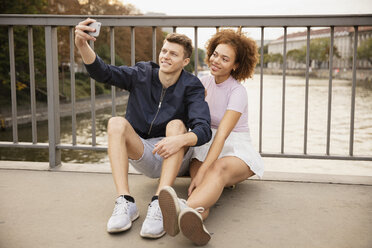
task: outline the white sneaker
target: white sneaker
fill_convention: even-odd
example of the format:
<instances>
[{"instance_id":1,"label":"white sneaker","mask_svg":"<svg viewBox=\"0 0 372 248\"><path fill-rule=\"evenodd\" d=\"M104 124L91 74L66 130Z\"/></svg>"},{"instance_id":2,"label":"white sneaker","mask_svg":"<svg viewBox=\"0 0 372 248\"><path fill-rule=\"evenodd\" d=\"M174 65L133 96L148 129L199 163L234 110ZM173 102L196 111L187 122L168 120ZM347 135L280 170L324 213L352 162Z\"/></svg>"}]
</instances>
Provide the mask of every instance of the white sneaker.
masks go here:
<instances>
[{"instance_id":1,"label":"white sneaker","mask_svg":"<svg viewBox=\"0 0 372 248\"><path fill-rule=\"evenodd\" d=\"M181 212L179 216L179 221L180 229L184 236L190 240L195 244L199 246L202 246L207 244L211 238L210 234L204 226L202 217L200 213L204 211L204 208L198 208L194 209L190 208L186 208L181 211Z\"/></svg>"},{"instance_id":2,"label":"white sneaker","mask_svg":"<svg viewBox=\"0 0 372 248\"><path fill-rule=\"evenodd\" d=\"M176 193L173 188L169 186L165 186L159 193L159 204L162 212L163 218L163 223L165 232L171 236L176 236L179 232L178 216L181 210L187 207L186 200L178 198Z\"/></svg>"},{"instance_id":3,"label":"white sneaker","mask_svg":"<svg viewBox=\"0 0 372 248\"><path fill-rule=\"evenodd\" d=\"M157 200L153 200L149 205L147 215L145 221L144 221L141 229L140 236L146 238L158 238L162 237L165 233L163 226L163 220L161 211L159 205L159 201Z\"/></svg>"},{"instance_id":4,"label":"white sneaker","mask_svg":"<svg viewBox=\"0 0 372 248\"><path fill-rule=\"evenodd\" d=\"M107 232L111 233L115 233L124 231L129 229L132 225L132 221L136 220L139 216L139 212L136 206L136 204L129 201L124 198L124 196L119 196L116 200L114 209L112 215L109 220L107 224Z\"/></svg>"}]
</instances>

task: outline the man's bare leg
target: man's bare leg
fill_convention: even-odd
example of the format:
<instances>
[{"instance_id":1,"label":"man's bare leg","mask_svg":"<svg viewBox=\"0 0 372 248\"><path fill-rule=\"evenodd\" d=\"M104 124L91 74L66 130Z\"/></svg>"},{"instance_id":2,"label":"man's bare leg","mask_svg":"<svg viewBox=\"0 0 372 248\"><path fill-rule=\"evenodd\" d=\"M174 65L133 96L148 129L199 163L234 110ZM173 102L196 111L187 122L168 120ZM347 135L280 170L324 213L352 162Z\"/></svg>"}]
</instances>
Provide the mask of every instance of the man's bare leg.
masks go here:
<instances>
[{"instance_id":1,"label":"man's bare leg","mask_svg":"<svg viewBox=\"0 0 372 248\"><path fill-rule=\"evenodd\" d=\"M144 149L142 142L140 138L134 130L130 123L123 117L112 117L108 123L108 153L114 181L118 195L130 195L129 187L128 182L128 174L129 162L127 158L138 159L143 155Z\"/></svg>"},{"instance_id":2,"label":"man's bare leg","mask_svg":"<svg viewBox=\"0 0 372 248\"><path fill-rule=\"evenodd\" d=\"M185 154L188 148L182 148L177 152L169 157L163 160L161 175L159 184L155 195L158 195L161 189L165 186L169 186L173 185L178 173L182 163ZM183 134L187 131L185 126L182 121L178 120L174 120L169 122L166 129L166 137Z\"/></svg>"}]
</instances>

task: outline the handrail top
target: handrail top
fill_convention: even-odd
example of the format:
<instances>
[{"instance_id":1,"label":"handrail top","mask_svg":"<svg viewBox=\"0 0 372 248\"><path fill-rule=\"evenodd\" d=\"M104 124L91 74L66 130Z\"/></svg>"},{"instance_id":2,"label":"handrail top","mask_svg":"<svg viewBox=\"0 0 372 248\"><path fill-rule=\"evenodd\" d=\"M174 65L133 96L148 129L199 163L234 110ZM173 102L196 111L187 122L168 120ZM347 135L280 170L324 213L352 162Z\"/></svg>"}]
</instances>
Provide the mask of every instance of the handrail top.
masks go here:
<instances>
[{"instance_id":1,"label":"handrail top","mask_svg":"<svg viewBox=\"0 0 372 248\"><path fill-rule=\"evenodd\" d=\"M318 27L341 26L372 26L372 14L342 14L320 15L253 15L246 16L240 15L232 16L228 15L208 16L191 16L151 15L84 15L60 15L38 14L34 15L28 14L0 14L0 25L28 25L51 26L74 26L82 20L88 17L101 21L103 26L150 26L173 27L177 26L182 27L228 27L232 26L255 27L299 27L314 26Z\"/></svg>"},{"instance_id":2,"label":"handrail top","mask_svg":"<svg viewBox=\"0 0 372 248\"><path fill-rule=\"evenodd\" d=\"M315 18L319 18L338 17L342 18L357 17L372 17L372 14L326 14L328 15L323 14L305 15L149 15L145 14L145 15L141 14L135 15L70 15L48 14L0 14L0 17L32 17L30 18L39 17L60 17L64 18L79 17L89 17L112 18L157 18L155 19L163 18L167 19L172 18L172 19L176 18L180 19L189 18L193 19L194 18L202 18L206 19L213 18L287 18L285 17L294 18L309 18L307 17Z\"/></svg>"}]
</instances>

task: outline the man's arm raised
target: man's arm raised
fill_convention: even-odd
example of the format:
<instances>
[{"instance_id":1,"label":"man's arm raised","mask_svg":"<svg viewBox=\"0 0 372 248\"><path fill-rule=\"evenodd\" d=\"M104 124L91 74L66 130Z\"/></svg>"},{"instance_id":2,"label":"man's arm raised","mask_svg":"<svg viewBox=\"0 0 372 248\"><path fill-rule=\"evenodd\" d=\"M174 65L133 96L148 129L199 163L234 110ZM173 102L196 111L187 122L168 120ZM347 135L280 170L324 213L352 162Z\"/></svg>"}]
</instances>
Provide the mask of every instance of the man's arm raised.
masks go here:
<instances>
[{"instance_id":1,"label":"man's arm raised","mask_svg":"<svg viewBox=\"0 0 372 248\"><path fill-rule=\"evenodd\" d=\"M87 18L87 19L79 23L75 28L75 44L79 51L85 64L91 64L95 61L96 57L96 55L92 48L91 48L88 43L88 39L89 40L97 41L95 37L91 36L87 33L84 31L93 32L96 30L94 28L87 26L91 23L95 22L95 20L93 19Z\"/></svg>"}]
</instances>

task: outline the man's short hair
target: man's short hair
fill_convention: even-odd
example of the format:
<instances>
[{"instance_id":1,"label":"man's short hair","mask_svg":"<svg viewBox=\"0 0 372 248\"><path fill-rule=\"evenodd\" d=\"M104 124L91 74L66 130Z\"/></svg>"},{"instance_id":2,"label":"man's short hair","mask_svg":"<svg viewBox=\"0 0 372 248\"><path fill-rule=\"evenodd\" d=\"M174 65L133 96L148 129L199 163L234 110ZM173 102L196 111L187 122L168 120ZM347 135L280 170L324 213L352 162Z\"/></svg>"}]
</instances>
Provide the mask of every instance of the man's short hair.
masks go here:
<instances>
[{"instance_id":1,"label":"man's short hair","mask_svg":"<svg viewBox=\"0 0 372 248\"><path fill-rule=\"evenodd\" d=\"M163 43L166 41L173 43L179 44L179 45L183 46L184 50L184 58L190 58L192 53L193 48L192 46L192 42L190 38L183 34L175 33L169 33L165 38Z\"/></svg>"}]
</instances>

